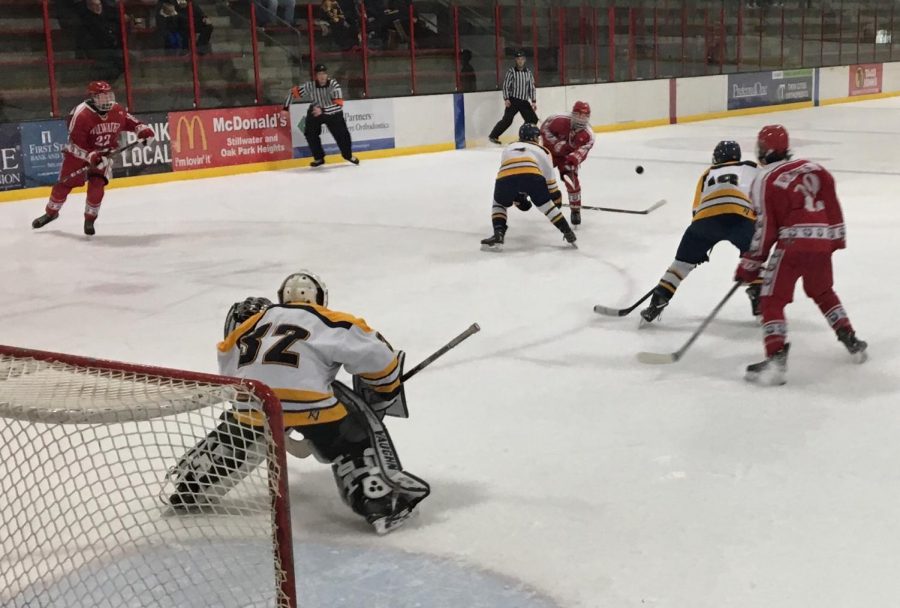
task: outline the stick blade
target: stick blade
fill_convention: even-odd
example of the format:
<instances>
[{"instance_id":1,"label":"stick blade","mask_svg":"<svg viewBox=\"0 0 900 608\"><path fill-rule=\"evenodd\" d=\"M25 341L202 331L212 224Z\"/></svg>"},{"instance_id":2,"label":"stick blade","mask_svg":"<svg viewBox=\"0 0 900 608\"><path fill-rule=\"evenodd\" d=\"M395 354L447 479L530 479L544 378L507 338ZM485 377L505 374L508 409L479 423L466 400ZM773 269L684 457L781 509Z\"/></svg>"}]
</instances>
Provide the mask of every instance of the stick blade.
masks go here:
<instances>
[{"instance_id":1,"label":"stick blade","mask_svg":"<svg viewBox=\"0 0 900 608\"><path fill-rule=\"evenodd\" d=\"M596 305L592 308L594 312L601 315L617 317L622 315L621 309L615 308L600 305Z\"/></svg>"},{"instance_id":2,"label":"stick blade","mask_svg":"<svg viewBox=\"0 0 900 608\"><path fill-rule=\"evenodd\" d=\"M645 214L647 214L664 205L667 203L667 199L660 199L652 205L642 212Z\"/></svg>"},{"instance_id":3,"label":"stick blade","mask_svg":"<svg viewBox=\"0 0 900 608\"><path fill-rule=\"evenodd\" d=\"M640 352L637 355L637 359L641 362L647 364L656 365L669 364L677 362L679 358L677 353L662 353Z\"/></svg>"}]
</instances>

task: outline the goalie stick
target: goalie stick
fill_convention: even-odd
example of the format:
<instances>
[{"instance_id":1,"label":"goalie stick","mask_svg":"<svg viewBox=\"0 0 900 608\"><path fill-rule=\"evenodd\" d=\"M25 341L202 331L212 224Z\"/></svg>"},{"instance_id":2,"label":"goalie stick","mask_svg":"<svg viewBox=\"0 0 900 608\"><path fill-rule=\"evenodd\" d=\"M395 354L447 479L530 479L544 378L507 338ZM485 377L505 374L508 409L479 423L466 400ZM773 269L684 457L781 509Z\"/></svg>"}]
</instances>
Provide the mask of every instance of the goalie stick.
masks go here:
<instances>
[{"instance_id":1,"label":"goalie stick","mask_svg":"<svg viewBox=\"0 0 900 608\"><path fill-rule=\"evenodd\" d=\"M628 315L645 301L652 296L655 288L653 288L639 299L639 300L629 307L620 309L613 308L600 305L596 305L593 307L593 311L598 314L609 316L616 316L620 317Z\"/></svg>"},{"instance_id":2,"label":"goalie stick","mask_svg":"<svg viewBox=\"0 0 900 608\"><path fill-rule=\"evenodd\" d=\"M465 340L479 331L481 327L476 323L475 322L460 334L451 340L402 376L401 381L406 382L429 365ZM288 452L292 455L299 458L305 458L312 454L312 446L306 439L296 439L288 435L286 438L286 447ZM348 387L342 387L347 391L355 395Z\"/></svg>"},{"instance_id":3,"label":"goalie stick","mask_svg":"<svg viewBox=\"0 0 900 608\"><path fill-rule=\"evenodd\" d=\"M725 304L737 290L741 286L741 282L737 281L723 298L709 314L680 349L672 353L661 353L639 352L637 356L638 360L643 363L652 364L667 364L677 362L716 316Z\"/></svg>"},{"instance_id":4,"label":"goalie stick","mask_svg":"<svg viewBox=\"0 0 900 608\"><path fill-rule=\"evenodd\" d=\"M667 199L660 199L647 208L642 210L635 210L597 206L563 204L562 206L577 208L584 210L592 210L630 214L646 215L664 205L667 203Z\"/></svg>"}]
</instances>

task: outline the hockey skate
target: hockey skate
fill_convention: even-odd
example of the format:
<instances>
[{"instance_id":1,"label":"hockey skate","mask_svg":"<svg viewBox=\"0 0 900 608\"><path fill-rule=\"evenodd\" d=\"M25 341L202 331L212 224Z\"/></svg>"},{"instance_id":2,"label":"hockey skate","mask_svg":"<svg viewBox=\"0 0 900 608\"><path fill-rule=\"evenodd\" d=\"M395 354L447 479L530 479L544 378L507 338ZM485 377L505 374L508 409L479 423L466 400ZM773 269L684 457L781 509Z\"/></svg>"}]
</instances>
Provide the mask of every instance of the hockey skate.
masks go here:
<instances>
[{"instance_id":1,"label":"hockey skate","mask_svg":"<svg viewBox=\"0 0 900 608\"><path fill-rule=\"evenodd\" d=\"M758 318L761 316L760 305L760 300L761 284L757 283L754 283L747 286L746 293L750 301L753 316Z\"/></svg>"},{"instance_id":2,"label":"hockey skate","mask_svg":"<svg viewBox=\"0 0 900 608\"><path fill-rule=\"evenodd\" d=\"M92 217L88 218L85 218L83 230L85 235L91 236L95 235L95 231L94 224L96 218Z\"/></svg>"},{"instance_id":3,"label":"hockey skate","mask_svg":"<svg viewBox=\"0 0 900 608\"><path fill-rule=\"evenodd\" d=\"M416 515L417 511L404 500L400 499L392 512L387 514L374 514L367 517L367 521L372 525L378 535L384 535L389 533L405 524L409 520Z\"/></svg>"},{"instance_id":4,"label":"hockey skate","mask_svg":"<svg viewBox=\"0 0 900 608\"><path fill-rule=\"evenodd\" d=\"M570 222L573 227L581 224L581 210L572 206L570 216Z\"/></svg>"},{"instance_id":5,"label":"hockey skate","mask_svg":"<svg viewBox=\"0 0 900 608\"><path fill-rule=\"evenodd\" d=\"M481 241L481 249L484 251L492 251L499 252L503 250L505 231L501 230L495 230L494 235Z\"/></svg>"},{"instance_id":6,"label":"hockey skate","mask_svg":"<svg viewBox=\"0 0 900 608\"><path fill-rule=\"evenodd\" d=\"M867 342L857 339L854 331L846 327L840 329L836 331L837 338L847 349L855 363L862 363L866 361L868 357L867 352Z\"/></svg>"},{"instance_id":7,"label":"hockey skate","mask_svg":"<svg viewBox=\"0 0 900 608\"><path fill-rule=\"evenodd\" d=\"M578 248L576 244L577 237L575 233L571 229L563 233L563 236L566 242L576 249Z\"/></svg>"},{"instance_id":8,"label":"hockey skate","mask_svg":"<svg viewBox=\"0 0 900 608\"><path fill-rule=\"evenodd\" d=\"M41 216L33 220L32 224L32 228L36 229L40 228L53 221L57 219L58 215L51 215L46 213Z\"/></svg>"},{"instance_id":9,"label":"hockey skate","mask_svg":"<svg viewBox=\"0 0 900 608\"><path fill-rule=\"evenodd\" d=\"M497 145L502 145L500 140L499 139L499 138L491 136L490 138L489 136L489 141Z\"/></svg>"},{"instance_id":10,"label":"hockey skate","mask_svg":"<svg viewBox=\"0 0 900 608\"><path fill-rule=\"evenodd\" d=\"M324 158L320 159L315 159L310 163L310 167L318 167L324 164L325 162Z\"/></svg>"},{"instance_id":11,"label":"hockey skate","mask_svg":"<svg viewBox=\"0 0 900 608\"><path fill-rule=\"evenodd\" d=\"M639 313L642 319L641 326L644 326L651 323L655 320L660 317L663 309L668 305L669 301L655 293L654 293L651 299L650 305Z\"/></svg>"},{"instance_id":12,"label":"hockey skate","mask_svg":"<svg viewBox=\"0 0 900 608\"><path fill-rule=\"evenodd\" d=\"M354 156L351 156L345 159L352 164L357 165L359 165L360 162L358 158Z\"/></svg>"},{"instance_id":13,"label":"hockey skate","mask_svg":"<svg viewBox=\"0 0 900 608\"><path fill-rule=\"evenodd\" d=\"M745 380L752 383L768 386L773 386L782 385L786 383L787 358L790 345L786 343L781 349L765 360L754 364L749 365L746 369Z\"/></svg>"}]
</instances>

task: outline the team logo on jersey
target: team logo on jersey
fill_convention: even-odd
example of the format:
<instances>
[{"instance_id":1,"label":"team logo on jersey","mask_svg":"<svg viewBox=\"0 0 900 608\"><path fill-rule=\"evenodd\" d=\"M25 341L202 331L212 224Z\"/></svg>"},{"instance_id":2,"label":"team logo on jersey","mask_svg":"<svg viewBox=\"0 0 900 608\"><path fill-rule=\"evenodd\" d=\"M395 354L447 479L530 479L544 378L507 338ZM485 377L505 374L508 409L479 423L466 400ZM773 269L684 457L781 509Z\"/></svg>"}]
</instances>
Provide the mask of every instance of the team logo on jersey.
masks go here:
<instances>
[{"instance_id":1,"label":"team logo on jersey","mask_svg":"<svg viewBox=\"0 0 900 608\"><path fill-rule=\"evenodd\" d=\"M185 116L179 117L176 127L175 136L171 142L172 147L177 153L181 153L183 149L182 146L183 139L182 130L184 128L187 138L188 150L192 150L196 149L197 139L197 134L199 131L199 141L202 150L208 150L208 143L204 125L198 115L194 115L189 119Z\"/></svg>"}]
</instances>

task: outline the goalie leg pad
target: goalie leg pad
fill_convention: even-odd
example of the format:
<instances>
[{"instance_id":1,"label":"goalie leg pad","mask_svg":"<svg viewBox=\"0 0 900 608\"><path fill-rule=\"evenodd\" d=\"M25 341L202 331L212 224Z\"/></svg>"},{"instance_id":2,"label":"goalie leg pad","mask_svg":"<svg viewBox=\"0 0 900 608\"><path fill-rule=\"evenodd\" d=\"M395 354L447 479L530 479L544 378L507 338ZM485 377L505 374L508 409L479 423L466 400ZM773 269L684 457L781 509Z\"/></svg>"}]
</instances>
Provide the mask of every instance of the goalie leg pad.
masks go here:
<instances>
[{"instance_id":1,"label":"goalie leg pad","mask_svg":"<svg viewBox=\"0 0 900 608\"><path fill-rule=\"evenodd\" d=\"M381 419L365 402L362 398L340 382L334 382L332 386L336 397L346 406L351 417L367 431L367 444L360 457L346 456L335 461L334 474L343 497L353 510L366 518L379 533L386 533L410 517L415 506L429 495L430 487L425 481L403 470L391 438ZM390 493L384 496L379 495L385 485Z\"/></svg>"},{"instance_id":2,"label":"goalie leg pad","mask_svg":"<svg viewBox=\"0 0 900 608\"><path fill-rule=\"evenodd\" d=\"M266 458L266 445L262 430L239 423L228 414L224 414L218 427L185 454L169 472L169 479L175 484L175 489L166 502L176 508L186 508L214 504Z\"/></svg>"}]
</instances>

